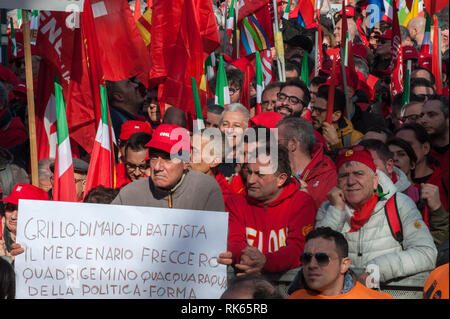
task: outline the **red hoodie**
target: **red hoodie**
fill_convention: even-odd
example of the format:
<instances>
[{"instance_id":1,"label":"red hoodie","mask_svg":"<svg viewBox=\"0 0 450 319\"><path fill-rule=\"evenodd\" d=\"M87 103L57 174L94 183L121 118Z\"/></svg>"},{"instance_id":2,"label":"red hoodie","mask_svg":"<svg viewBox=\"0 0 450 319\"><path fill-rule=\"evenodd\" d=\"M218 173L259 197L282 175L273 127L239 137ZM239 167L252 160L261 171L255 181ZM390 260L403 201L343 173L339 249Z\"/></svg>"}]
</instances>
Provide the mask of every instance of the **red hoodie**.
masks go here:
<instances>
[{"instance_id":1,"label":"red hoodie","mask_svg":"<svg viewBox=\"0 0 450 319\"><path fill-rule=\"evenodd\" d=\"M331 189L337 185L337 174L335 165L331 158L323 153L323 147L320 143L316 143L313 149L311 162L308 165L303 171L298 178L305 181L308 185L307 191L311 196L315 202L316 206L320 207L323 202L328 200L327 194Z\"/></svg>"},{"instance_id":2,"label":"red hoodie","mask_svg":"<svg viewBox=\"0 0 450 319\"><path fill-rule=\"evenodd\" d=\"M303 251L305 243L305 237L314 227L316 211L316 206L311 196L304 192L299 191L299 184L293 177L279 197L270 203L265 205L247 196L235 195L230 196L226 202L226 209L229 213L229 223L228 250L232 252L234 264L239 262L244 248L250 245L259 249L266 257L265 271L276 272L292 269L300 265L299 257Z\"/></svg>"}]
</instances>

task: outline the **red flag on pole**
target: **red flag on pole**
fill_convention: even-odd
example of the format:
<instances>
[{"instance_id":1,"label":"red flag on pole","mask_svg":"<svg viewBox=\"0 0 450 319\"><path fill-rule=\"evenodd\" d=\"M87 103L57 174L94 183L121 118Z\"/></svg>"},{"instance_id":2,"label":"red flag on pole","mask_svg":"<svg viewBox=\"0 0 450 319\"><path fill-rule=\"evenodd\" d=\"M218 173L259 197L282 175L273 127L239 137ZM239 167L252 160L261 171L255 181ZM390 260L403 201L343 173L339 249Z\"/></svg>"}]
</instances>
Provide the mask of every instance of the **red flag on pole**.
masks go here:
<instances>
[{"instance_id":1,"label":"red flag on pole","mask_svg":"<svg viewBox=\"0 0 450 319\"><path fill-rule=\"evenodd\" d=\"M442 69L441 71L442 66L441 57L440 34L439 23L437 17L433 15L434 23L433 45L432 52L432 72L435 78L435 88L436 94L442 94Z\"/></svg>"},{"instance_id":2,"label":"red flag on pole","mask_svg":"<svg viewBox=\"0 0 450 319\"><path fill-rule=\"evenodd\" d=\"M177 4L165 1L155 2L153 7L152 36L151 46L152 66L151 78L164 83L164 90L162 96L162 101L182 109L187 112L195 114L191 77L195 77L196 83L200 83L204 72L204 62L211 52L220 45L219 37L211 2L199 0L176 0ZM202 105L206 105L206 88L200 88L199 93Z\"/></svg>"},{"instance_id":3,"label":"red flag on pole","mask_svg":"<svg viewBox=\"0 0 450 319\"><path fill-rule=\"evenodd\" d=\"M397 94L403 91L403 64L401 42L401 38L399 22L398 17L398 8L396 1L398 1L394 0L393 13L392 35L391 44L391 62L390 66L391 74L391 96L393 97Z\"/></svg>"},{"instance_id":4,"label":"red flag on pole","mask_svg":"<svg viewBox=\"0 0 450 319\"><path fill-rule=\"evenodd\" d=\"M135 21L136 21L140 18L141 14L141 11L140 0L135 0L134 17Z\"/></svg>"}]
</instances>

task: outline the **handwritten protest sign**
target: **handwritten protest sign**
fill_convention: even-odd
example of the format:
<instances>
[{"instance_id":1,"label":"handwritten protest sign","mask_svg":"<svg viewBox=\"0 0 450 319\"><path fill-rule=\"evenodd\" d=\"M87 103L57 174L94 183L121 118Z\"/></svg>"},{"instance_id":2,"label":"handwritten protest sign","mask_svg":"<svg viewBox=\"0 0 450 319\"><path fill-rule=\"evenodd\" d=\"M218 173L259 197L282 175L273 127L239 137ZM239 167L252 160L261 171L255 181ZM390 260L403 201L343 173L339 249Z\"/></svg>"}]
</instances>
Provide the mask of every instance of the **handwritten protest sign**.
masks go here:
<instances>
[{"instance_id":1,"label":"handwritten protest sign","mask_svg":"<svg viewBox=\"0 0 450 319\"><path fill-rule=\"evenodd\" d=\"M202 298L219 298L226 287L226 266L217 263L218 254L226 250L228 213L143 207L40 201L20 200L18 217L17 241L25 249L24 253L16 257L15 265L16 275L16 298L177 298L181 299Z\"/></svg>"}]
</instances>

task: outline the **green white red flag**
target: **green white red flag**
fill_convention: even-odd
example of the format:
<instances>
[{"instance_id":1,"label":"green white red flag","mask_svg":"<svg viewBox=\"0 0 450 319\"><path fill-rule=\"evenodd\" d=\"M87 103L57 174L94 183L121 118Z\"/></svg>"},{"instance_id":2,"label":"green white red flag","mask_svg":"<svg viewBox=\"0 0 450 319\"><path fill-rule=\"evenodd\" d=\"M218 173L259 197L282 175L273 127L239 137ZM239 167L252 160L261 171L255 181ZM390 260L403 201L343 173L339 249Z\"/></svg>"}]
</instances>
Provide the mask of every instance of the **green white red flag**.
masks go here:
<instances>
[{"instance_id":1,"label":"green white red flag","mask_svg":"<svg viewBox=\"0 0 450 319\"><path fill-rule=\"evenodd\" d=\"M57 150L54 173L53 195L53 199L57 201L66 201L75 202L77 201L77 197L72 159L72 155L66 116L66 110L61 85L55 80L55 95L57 119L57 140L58 138Z\"/></svg>"},{"instance_id":2,"label":"green white red flag","mask_svg":"<svg viewBox=\"0 0 450 319\"><path fill-rule=\"evenodd\" d=\"M215 103L220 105L224 107L230 104L230 99L228 81L227 82L226 72L224 66L223 56L219 56L219 62L216 80Z\"/></svg>"},{"instance_id":3,"label":"green white red flag","mask_svg":"<svg viewBox=\"0 0 450 319\"><path fill-rule=\"evenodd\" d=\"M197 85L194 77L191 77L191 81L193 90L193 95L195 107L196 114L196 118L194 121L193 126L194 132L205 128L204 119L203 117L201 103Z\"/></svg>"},{"instance_id":4,"label":"green white red flag","mask_svg":"<svg viewBox=\"0 0 450 319\"><path fill-rule=\"evenodd\" d=\"M262 63L260 53L259 51L256 51L255 56L256 54L256 114L260 114L262 110L261 107L262 97L262 93L264 89L265 85L264 80L264 76Z\"/></svg>"},{"instance_id":5,"label":"green white red flag","mask_svg":"<svg viewBox=\"0 0 450 319\"><path fill-rule=\"evenodd\" d=\"M442 94L442 90L443 86L442 81L442 68L441 45L441 40L440 36L441 32L439 26L439 22L436 16L433 16L434 22L433 44L432 53L432 72L435 78L435 90L436 94Z\"/></svg>"},{"instance_id":6,"label":"green white red flag","mask_svg":"<svg viewBox=\"0 0 450 319\"><path fill-rule=\"evenodd\" d=\"M14 56L17 56L17 45L14 28L13 20L14 19L10 18L10 27L11 47L11 51Z\"/></svg>"},{"instance_id":7,"label":"green white red flag","mask_svg":"<svg viewBox=\"0 0 450 319\"><path fill-rule=\"evenodd\" d=\"M109 188L114 188L115 167L114 162L113 145L112 140L113 140L108 108L107 101L107 94L105 86L101 85L100 87L101 103L101 117L99 122L91 156L84 194L88 194L89 190L100 185Z\"/></svg>"}]
</instances>

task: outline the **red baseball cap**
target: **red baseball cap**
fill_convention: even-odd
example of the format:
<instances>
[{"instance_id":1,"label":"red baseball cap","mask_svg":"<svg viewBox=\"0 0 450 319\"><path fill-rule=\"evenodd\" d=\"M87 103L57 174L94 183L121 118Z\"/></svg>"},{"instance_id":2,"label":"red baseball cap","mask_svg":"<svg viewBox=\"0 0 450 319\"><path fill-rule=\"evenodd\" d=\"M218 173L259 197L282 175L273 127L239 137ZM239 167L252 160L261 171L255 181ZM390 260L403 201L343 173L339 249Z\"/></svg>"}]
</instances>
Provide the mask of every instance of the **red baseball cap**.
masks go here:
<instances>
[{"instance_id":1,"label":"red baseball cap","mask_svg":"<svg viewBox=\"0 0 450 319\"><path fill-rule=\"evenodd\" d=\"M189 133L186 129L176 125L165 124L161 124L155 130L149 143L146 144L146 147L161 150L168 153L173 155L177 154L179 158L186 162L190 162L190 137ZM151 151L149 149L149 154Z\"/></svg>"},{"instance_id":2,"label":"red baseball cap","mask_svg":"<svg viewBox=\"0 0 450 319\"><path fill-rule=\"evenodd\" d=\"M153 131L150 124L146 122L140 121L130 120L122 124L121 129L121 133L119 139L123 141L124 141L128 140L131 136L133 134L139 132L143 132L152 135L152 131Z\"/></svg>"},{"instance_id":3,"label":"red baseball cap","mask_svg":"<svg viewBox=\"0 0 450 319\"><path fill-rule=\"evenodd\" d=\"M250 127L258 125L261 125L271 129L276 128L277 123L282 119L282 115L280 113L276 112L264 112L252 117L249 121L248 126Z\"/></svg>"},{"instance_id":4,"label":"red baseball cap","mask_svg":"<svg viewBox=\"0 0 450 319\"><path fill-rule=\"evenodd\" d=\"M374 172L376 172L376 169L371 153L366 149L362 146L357 145L351 148L343 149L338 153L336 160L336 167L338 171L342 165L347 162L354 161L359 162L367 166Z\"/></svg>"},{"instance_id":5,"label":"red baseball cap","mask_svg":"<svg viewBox=\"0 0 450 319\"><path fill-rule=\"evenodd\" d=\"M25 82L21 82L17 84L16 84L13 89L12 91L15 92L19 93L23 93L25 95L27 94L26 85L26 83Z\"/></svg>"},{"instance_id":6,"label":"red baseball cap","mask_svg":"<svg viewBox=\"0 0 450 319\"><path fill-rule=\"evenodd\" d=\"M359 81L358 73L353 69L346 65L345 69L347 86L352 88L355 92L359 87ZM342 80L343 82L341 68L337 66L336 71L336 79L335 77L336 82L335 83L336 87L337 87L341 86ZM333 75L330 75L325 84L327 85L331 85L331 76Z\"/></svg>"},{"instance_id":7,"label":"red baseball cap","mask_svg":"<svg viewBox=\"0 0 450 319\"><path fill-rule=\"evenodd\" d=\"M355 8L352 6L346 6L345 8L346 16L349 17L354 17L355 15Z\"/></svg>"},{"instance_id":8,"label":"red baseball cap","mask_svg":"<svg viewBox=\"0 0 450 319\"><path fill-rule=\"evenodd\" d=\"M425 68L431 71L432 69L432 57L430 54L422 53L420 53L418 61L419 67Z\"/></svg>"},{"instance_id":9,"label":"red baseball cap","mask_svg":"<svg viewBox=\"0 0 450 319\"><path fill-rule=\"evenodd\" d=\"M20 183L15 186L11 192L9 196L3 199L0 199L0 201L7 202L18 206L19 199L36 200L49 200L48 194L43 190L33 185L24 183Z\"/></svg>"},{"instance_id":10,"label":"red baseball cap","mask_svg":"<svg viewBox=\"0 0 450 319\"><path fill-rule=\"evenodd\" d=\"M406 46L402 47L402 52L403 60L418 60L418 53L417 49L413 46Z\"/></svg>"}]
</instances>

